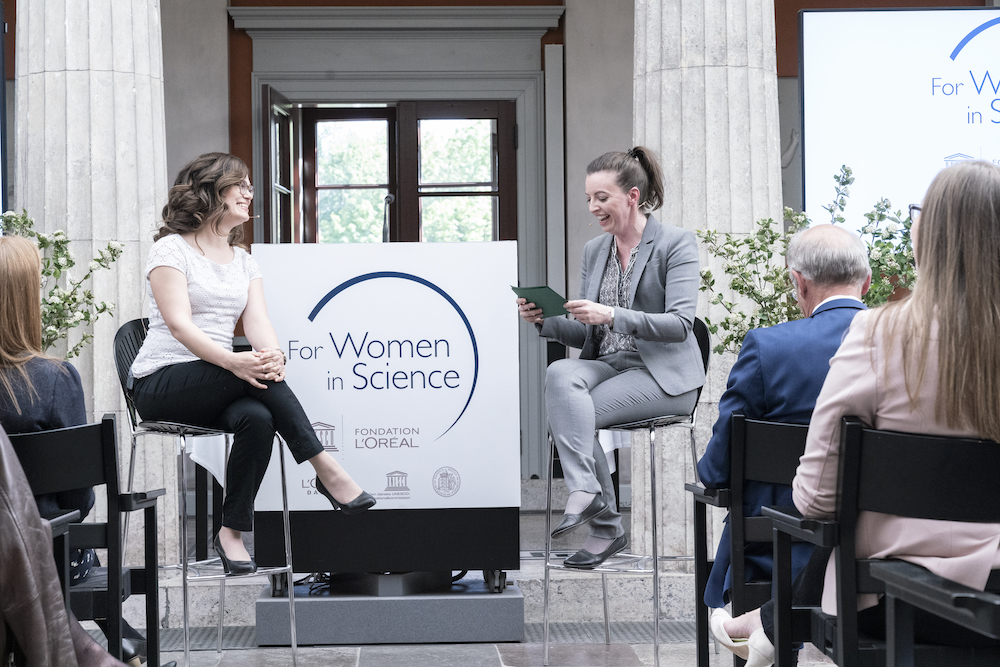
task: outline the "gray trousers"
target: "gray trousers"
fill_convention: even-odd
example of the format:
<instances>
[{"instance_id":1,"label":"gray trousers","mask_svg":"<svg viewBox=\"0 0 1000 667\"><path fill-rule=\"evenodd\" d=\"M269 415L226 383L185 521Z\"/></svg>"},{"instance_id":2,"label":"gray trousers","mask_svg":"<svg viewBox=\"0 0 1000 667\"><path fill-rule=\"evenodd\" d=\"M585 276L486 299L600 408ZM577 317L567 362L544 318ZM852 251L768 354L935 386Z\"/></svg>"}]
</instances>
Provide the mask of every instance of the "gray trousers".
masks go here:
<instances>
[{"instance_id":1,"label":"gray trousers","mask_svg":"<svg viewBox=\"0 0 1000 667\"><path fill-rule=\"evenodd\" d=\"M696 405L697 389L678 396L667 395L644 366L638 352L619 352L593 360L569 359L558 360L547 368L545 394L549 428L558 450L568 490L601 494L611 509L590 523L592 537L611 539L624 534L607 461L596 435L596 430L610 426L669 414L690 414Z\"/></svg>"}]
</instances>

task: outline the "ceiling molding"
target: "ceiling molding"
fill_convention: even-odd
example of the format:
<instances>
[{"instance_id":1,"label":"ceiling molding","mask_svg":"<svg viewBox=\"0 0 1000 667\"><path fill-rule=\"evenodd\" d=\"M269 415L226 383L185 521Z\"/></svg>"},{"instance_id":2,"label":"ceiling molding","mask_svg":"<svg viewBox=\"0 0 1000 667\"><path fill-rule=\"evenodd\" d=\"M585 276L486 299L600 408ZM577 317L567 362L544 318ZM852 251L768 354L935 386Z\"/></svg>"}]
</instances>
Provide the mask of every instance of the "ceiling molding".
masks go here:
<instances>
[{"instance_id":1,"label":"ceiling molding","mask_svg":"<svg viewBox=\"0 0 1000 667\"><path fill-rule=\"evenodd\" d=\"M480 7L459 6L449 7L229 7L228 12L233 18L235 27L249 31L360 31L493 30L497 31L516 30L545 30L556 27L565 10L565 6L490 6Z\"/></svg>"}]
</instances>

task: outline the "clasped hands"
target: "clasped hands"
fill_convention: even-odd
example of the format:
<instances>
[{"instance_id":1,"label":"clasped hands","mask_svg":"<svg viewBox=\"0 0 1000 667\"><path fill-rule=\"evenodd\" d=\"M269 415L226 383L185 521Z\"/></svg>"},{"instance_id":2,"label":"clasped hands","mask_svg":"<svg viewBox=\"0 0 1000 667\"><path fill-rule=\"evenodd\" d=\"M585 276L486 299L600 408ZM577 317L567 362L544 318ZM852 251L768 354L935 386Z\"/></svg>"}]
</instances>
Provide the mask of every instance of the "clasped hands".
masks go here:
<instances>
[{"instance_id":1,"label":"clasped hands","mask_svg":"<svg viewBox=\"0 0 1000 667\"><path fill-rule=\"evenodd\" d=\"M615 308L584 299L566 301L563 306L575 319L585 324L598 325L612 323ZM528 303L524 297L516 300L521 318L528 323L539 323L543 322L542 310L533 303Z\"/></svg>"},{"instance_id":2,"label":"clasped hands","mask_svg":"<svg viewBox=\"0 0 1000 667\"><path fill-rule=\"evenodd\" d=\"M260 380L266 380L274 382L282 382L285 377L285 358L283 352L276 348L263 348L257 351L241 352L233 354L230 371L256 388L263 389L267 388Z\"/></svg>"}]
</instances>

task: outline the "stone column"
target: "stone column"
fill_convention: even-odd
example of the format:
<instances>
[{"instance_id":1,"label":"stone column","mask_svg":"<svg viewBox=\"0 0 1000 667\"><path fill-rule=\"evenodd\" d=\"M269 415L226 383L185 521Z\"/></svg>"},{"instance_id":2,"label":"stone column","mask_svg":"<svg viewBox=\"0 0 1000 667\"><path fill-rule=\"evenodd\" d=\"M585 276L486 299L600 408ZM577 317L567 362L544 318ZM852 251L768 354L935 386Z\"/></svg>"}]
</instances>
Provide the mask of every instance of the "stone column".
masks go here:
<instances>
[{"instance_id":1,"label":"stone column","mask_svg":"<svg viewBox=\"0 0 1000 667\"><path fill-rule=\"evenodd\" d=\"M158 0L29 0L18 4L16 47L16 185L14 209L26 209L40 231L67 230L81 273L95 250L113 240L125 245L124 253L109 271L96 272L92 286L96 299L116 304L114 318L104 316L94 327L94 341L73 363L82 376L90 421L97 420L106 412L118 413L123 470L127 468L128 420L113 357L113 339L120 324L142 315L144 299L144 266L160 208L165 204L167 188L160 15ZM138 457L136 488L176 488L175 461L172 448L154 438ZM142 542L135 524L141 524L141 515L132 522L130 552ZM175 501L164 499L160 516L176 517ZM168 539L161 539L161 550L167 548Z\"/></svg>"},{"instance_id":2,"label":"stone column","mask_svg":"<svg viewBox=\"0 0 1000 667\"><path fill-rule=\"evenodd\" d=\"M665 174L666 202L659 214L662 221L689 229L709 229L744 234L752 232L755 220L768 217L781 220L781 180L773 0L635 0L634 143L652 148L660 154ZM678 428L662 431L661 468L658 473L661 520L661 554L693 554L690 501L683 489L684 482L693 480L692 459L686 433ZM633 541L648 554L651 548L648 521L648 439L636 438L633 454ZM708 441L733 358L713 355L701 401L697 439L700 455ZM701 264L712 268L718 284L723 284L721 266L711 266L704 251ZM707 311L707 300L702 298L698 314L703 318Z\"/></svg>"}]
</instances>

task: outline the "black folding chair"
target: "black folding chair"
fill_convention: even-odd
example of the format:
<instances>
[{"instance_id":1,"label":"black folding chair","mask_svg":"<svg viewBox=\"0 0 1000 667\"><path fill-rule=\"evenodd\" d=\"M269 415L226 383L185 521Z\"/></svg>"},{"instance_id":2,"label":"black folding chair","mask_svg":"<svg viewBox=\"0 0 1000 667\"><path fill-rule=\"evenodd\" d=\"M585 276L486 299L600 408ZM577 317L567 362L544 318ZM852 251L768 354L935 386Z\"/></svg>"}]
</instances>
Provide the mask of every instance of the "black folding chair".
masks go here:
<instances>
[{"instance_id":1,"label":"black folding chair","mask_svg":"<svg viewBox=\"0 0 1000 667\"><path fill-rule=\"evenodd\" d=\"M748 419L741 413L731 415L731 489L707 489L700 483L684 485L692 495L694 504L696 601L697 654L699 667L708 667L708 609L704 603L704 595L713 561L709 560L706 509L708 505L730 509L731 591L734 617L760 607L771 597L771 580L745 581L745 548L750 543L772 543L772 520L763 516L749 516L742 501L746 482L790 485L805 445L807 425Z\"/></svg>"},{"instance_id":2,"label":"black folding chair","mask_svg":"<svg viewBox=\"0 0 1000 667\"><path fill-rule=\"evenodd\" d=\"M70 607L79 620L107 620L109 652L120 660L122 656L122 601L133 594L144 594L146 601L146 624L149 667L159 667L159 624L157 564L156 498L165 493L164 489L146 492L120 493L116 416L107 413L101 423L9 436L33 493L38 495L104 485L106 493L108 519L103 523L82 523L69 525L69 548L107 548L107 567L93 568L86 580L71 588ZM121 547L123 513L144 510L145 561L142 569L124 568Z\"/></svg>"},{"instance_id":3,"label":"black folding chair","mask_svg":"<svg viewBox=\"0 0 1000 667\"><path fill-rule=\"evenodd\" d=\"M879 567L896 564L874 559L857 559L855 531L859 512L868 511L907 517L956 521L1000 522L1000 497L996 492L996 470L1000 468L1000 446L996 442L874 430L866 427L855 416L842 419L838 504L835 521L804 518L795 508L764 508L764 514L772 519L774 527L775 573L777 584L775 611L775 653L778 666L791 665L793 642L810 641L840 666L849 667L886 664L886 642L858 635L857 597L859 593L885 593L883 581L873 576ZM793 608L791 603L790 540L792 536L835 549L838 616L825 615L819 608ZM914 646L917 665L971 666L1000 664L1000 648L980 648L921 645Z\"/></svg>"}]
</instances>

